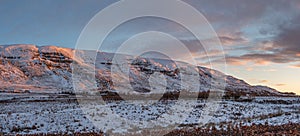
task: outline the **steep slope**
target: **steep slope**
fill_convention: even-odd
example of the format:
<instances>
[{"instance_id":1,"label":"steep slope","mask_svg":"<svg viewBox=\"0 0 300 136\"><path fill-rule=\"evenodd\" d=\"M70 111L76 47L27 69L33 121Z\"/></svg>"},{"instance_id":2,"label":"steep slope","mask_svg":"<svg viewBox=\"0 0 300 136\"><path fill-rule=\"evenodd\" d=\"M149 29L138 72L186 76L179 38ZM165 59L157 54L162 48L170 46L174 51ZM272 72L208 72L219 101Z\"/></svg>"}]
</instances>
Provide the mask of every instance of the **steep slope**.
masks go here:
<instances>
[{"instance_id":1,"label":"steep slope","mask_svg":"<svg viewBox=\"0 0 300 136\"><path fill-rule=\"evenodd\" d=\"M90 51L82 51L76 52L82 55L83 60L79 59L74 60L73 54L75 53L74 49L70 49L53 46L18 45L4 45L0 47L0 89L6 91L10 91L26 89L39 91L43 90L56 92L63 91L69 91L73 89L72 74L72 63L83 65L91 66L92 62L82 62L88 60L93 60L93 58L89 58ZM127 55L122 55L129 61L123 63L131 63L130 74L129 73L131 84L136 92L151 92L150 84L147 82L155 72L161 73L166 77L168 86L164 86L159 82L155 82L156 87L165 87L180 90L180 79L179 72L174 61L168 60L144 58L138 58L132 59L132 57ZM282 93L281 93L274 89L262 86L252 86L242 80L230 76L226 76L222 73L218 71L198 66L196 70L200 78L197 83L201 84L201 89L192 91L209 91L209 87L212 83L213 80L211 79L213 74L224 75L227 84L226 89L227 92L238 93L245 95L287 95ZM114 89L114 86L111 75L112 61L114 54L102 52L98 52L95 65L97 83L99 90ZM112 73L113 78L126 78L124 75ZM182 62L180 63L184 65L190 65Z\"/></svg>"},{"instance_id":2,"label":"steep slope","mask_svg":"<svg viewBox=\"0 0 300 136\"><path fill-rule=\"evenodd\" d=\"M23 87L30 86L29 88L34 89L40 88L57 90L58 89L66 89L71 87L71 70L70 65L72 61L70 54L71 50L65 52L62 48L58 48L53 46L42 47L38 47L34 45L14 45L10 46L0 46L0 61L1 73L0 78L1 86L5 88L14 87L8 90L11 90L19 86Z\"/></svg>"}]
</instances>

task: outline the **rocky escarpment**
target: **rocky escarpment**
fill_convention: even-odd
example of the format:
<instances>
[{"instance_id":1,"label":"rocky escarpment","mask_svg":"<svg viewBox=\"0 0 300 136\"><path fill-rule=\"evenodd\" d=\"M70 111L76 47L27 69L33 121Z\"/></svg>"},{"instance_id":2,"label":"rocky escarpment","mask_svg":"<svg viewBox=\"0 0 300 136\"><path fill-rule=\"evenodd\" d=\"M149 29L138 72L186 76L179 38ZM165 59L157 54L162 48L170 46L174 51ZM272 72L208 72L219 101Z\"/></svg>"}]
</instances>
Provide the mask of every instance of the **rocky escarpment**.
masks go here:
<instances>
[{"instance_id":1,"label":"rocky escarpment","mask_svg":"<svg viewBox=\"0 0 300 136\"><path fill-rule=\"evenodd\" d=\"M74 59L73 55L76 52L72 49L64 48L53 46L18 45L4 45L0 47L0 89L3 91L10 91L18 89L27 89L41 91L65 91L63 90L72 91L73 89L72 72L72 64L76 63L78 65L87 65L91 66L93 63L87 63L82 61L87 60L93 60L93 58L89 58L90 51L79 51L84 60ZM151 92L151 87L148 81L152 78L153 74L159 73L165 77L167 85L163 84L160 81L154 82L156 87L167 88L180 91L181 80L180 73L184 72L178 68L175 62L168 60L145 58L134 58L124 55L124 56L128 62L130 66L130 72L129 77L131 86L138 92ZM200 91L205 92L211 91L210 88L214 81L213 79L213 75L223 75L225 78L227 95L241 94L242 95L294 95L292 94L283 94L272 88L261 86L252 86L242 80L224 74L218 71L198 66L194 69L199 75L199 80L193 82L200 85L200 90L189 90L196 92ZM114 64L112 62L114 55L113 53L98 52L95 63L95 73L98 90L116 89L111 77L118 78L124 78L124 75L111 73L111 69ZM180 64L189 66L189 64L180 62ZM86 91L89 91L87 87Z\"/></svg>"},{"instance_id":2,"label":"rocky escarpment","mask_svg":"<svg viewBox=\"0 0 300 136\"><path fill-rule=\"evenodd\" d=\"M32 86L57 89L55 88L61 88L65 89L70 88L71 84L70 82L71 78L71 72L72 54L72 50L55 47L52 46L38 47L34 45L12 45L10 46L0 46L0 76L0 82L2 82L2 87L12 87L12 85L19 86Z\"/></svg>"}]
</instances>

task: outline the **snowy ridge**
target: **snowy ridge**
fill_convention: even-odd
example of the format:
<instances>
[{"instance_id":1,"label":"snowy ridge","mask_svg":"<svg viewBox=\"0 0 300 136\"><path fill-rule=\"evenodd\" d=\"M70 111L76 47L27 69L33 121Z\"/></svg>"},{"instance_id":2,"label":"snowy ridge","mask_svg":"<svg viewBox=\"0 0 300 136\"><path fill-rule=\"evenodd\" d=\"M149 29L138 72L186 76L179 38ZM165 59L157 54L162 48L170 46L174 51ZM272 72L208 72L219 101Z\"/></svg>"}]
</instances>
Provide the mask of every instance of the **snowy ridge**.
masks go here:
<instances>
[{"instance_id":1,"label":"snowy ridge","mask_svg":"<svg viewBox=\"0 0 300 136\"><path fill-rule=\"evenodd\" d=\"M90 51L77 51L76 53L80 54L83 59L73 58L75 50L53 46L46 46L24 45L6 45L0 46L0 89L3 91L12 91L26 89L33 91L39 91L43 90L51 92L67 90L73 90L72 73L72 63L83 65L91 66L93 58L89 58ZM129 62L124 62L132 65L130 74L134 86L142 91L146 92L151 89L144 84L154 72L159 72L165 75L172 88L179 88L180 85L178 73L175 63L169 60L142 58L138 58L133 60L131 56L123 55ZM262 86L252 86L242 80L224 74L218 71L198 66L197 70L200 76L199 82L202 90L192 90L195 91L208 91L211 82L212 74L224 75L226 78L226 91L238 92L244 95L259 95L263 96L276 95L288 95L271 88ZM96 71L96 77L99 90L102 90L114 88L110 75L111 75L110 71L114 54L102 52L98 52L95 65ZM112 74L117 78L124 78L122 75ZM86 62L87 60L91 60L91 62ZM190 65L188 64L181 63L184 65Z\"/></svg>"}]
</instances>

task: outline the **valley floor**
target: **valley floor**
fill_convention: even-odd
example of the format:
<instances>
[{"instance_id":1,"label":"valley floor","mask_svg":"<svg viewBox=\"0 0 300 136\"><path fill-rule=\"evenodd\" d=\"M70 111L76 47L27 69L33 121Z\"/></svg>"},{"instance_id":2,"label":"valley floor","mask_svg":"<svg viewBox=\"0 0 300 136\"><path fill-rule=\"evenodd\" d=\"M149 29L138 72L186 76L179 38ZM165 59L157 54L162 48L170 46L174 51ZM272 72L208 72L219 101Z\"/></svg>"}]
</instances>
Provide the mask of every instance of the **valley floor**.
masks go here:
<instances>
[{"instance_id":1,"label":"valley floor","mask_svg":"<svg viewBox=\"0 0 300 136\"><path fill-rule=\"evenodd\" d=\"M108 131L110 125L116 127L109 132L122 134L130 132L132 125L114 119L111 114L103 114L95 115L95 113L104 113L105 107L109 106L114 114L126 119L140 121L144 123L139 127L152 125L147 123L147 121L156 118L167 111L165 107L172 106L180 108L186 105L193 103L197 107L192 110L187 118L183 120L172 120L180 125L168 135L211 135L265 135L273 133L291 135L299 134L300 130L300 99L297 97L257 97L250 101L222 100L219 104L218 110L214 113L212 118L203 126L198 126L198 121L206 102L205 100L194 101L188 100L182 100L177 103L157 103L152 106L146 107L129 104L122 102L115 102L107 103L103 105L99 104L92 100L87 107L81 107L76 100L76 96L63 94L42 94L32 93L24 94L0 93L0 135L15 134L72 134L101 135L103 131ZM154 125L165 127L165 122L161 122ZM105 125L96 126L92 125L98 122ZM182 109L178 109L178 113L174 112L173 114L180 114ZM92 122L90 118L94 119Z\"/></svg>"}]
</instances>

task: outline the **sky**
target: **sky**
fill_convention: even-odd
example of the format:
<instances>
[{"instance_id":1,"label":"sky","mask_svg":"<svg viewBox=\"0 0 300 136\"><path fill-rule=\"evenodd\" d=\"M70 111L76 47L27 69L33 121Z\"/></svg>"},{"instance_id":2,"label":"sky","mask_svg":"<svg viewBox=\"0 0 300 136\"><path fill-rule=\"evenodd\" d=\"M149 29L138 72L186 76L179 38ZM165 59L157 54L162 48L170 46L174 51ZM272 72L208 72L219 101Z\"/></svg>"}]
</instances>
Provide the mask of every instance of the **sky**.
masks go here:
<instances>
[{"instance_id":1,"label":"sky","mask_svg":"<svg viewBox=\"0 0 300 136\"><path fill-rule=\"evenodd\" d=\"M300 94L300 0L250 0L183 0L187 3L195 8L205 16L216 32L224 48L224 52L211 51L210 61L218 64L220 55L225 55L226 59L227 69L225 73L242 79L253 85L266 85L285 92L295 92ZM0 0L0 45L16 44L54 45L63 47L74 48L81 32L89 21L101 10L117 1L111 0L4 0ZM201 65L205 66L209 64L203 55L202 48L198 46L193 37L185 28L173 22L159 18L138 18L123 24L112 32L107 38L101 50L109 52L113 52L125 41L136 34L147 31L160 31L171 34L180 39L190 50ZM164 46L172 47L172 43L163 40ZM183 57L187 54L178 54L179 56ZM201 25L195 24L195 27L201 27Z\"/></svg>"}]
</instances>

